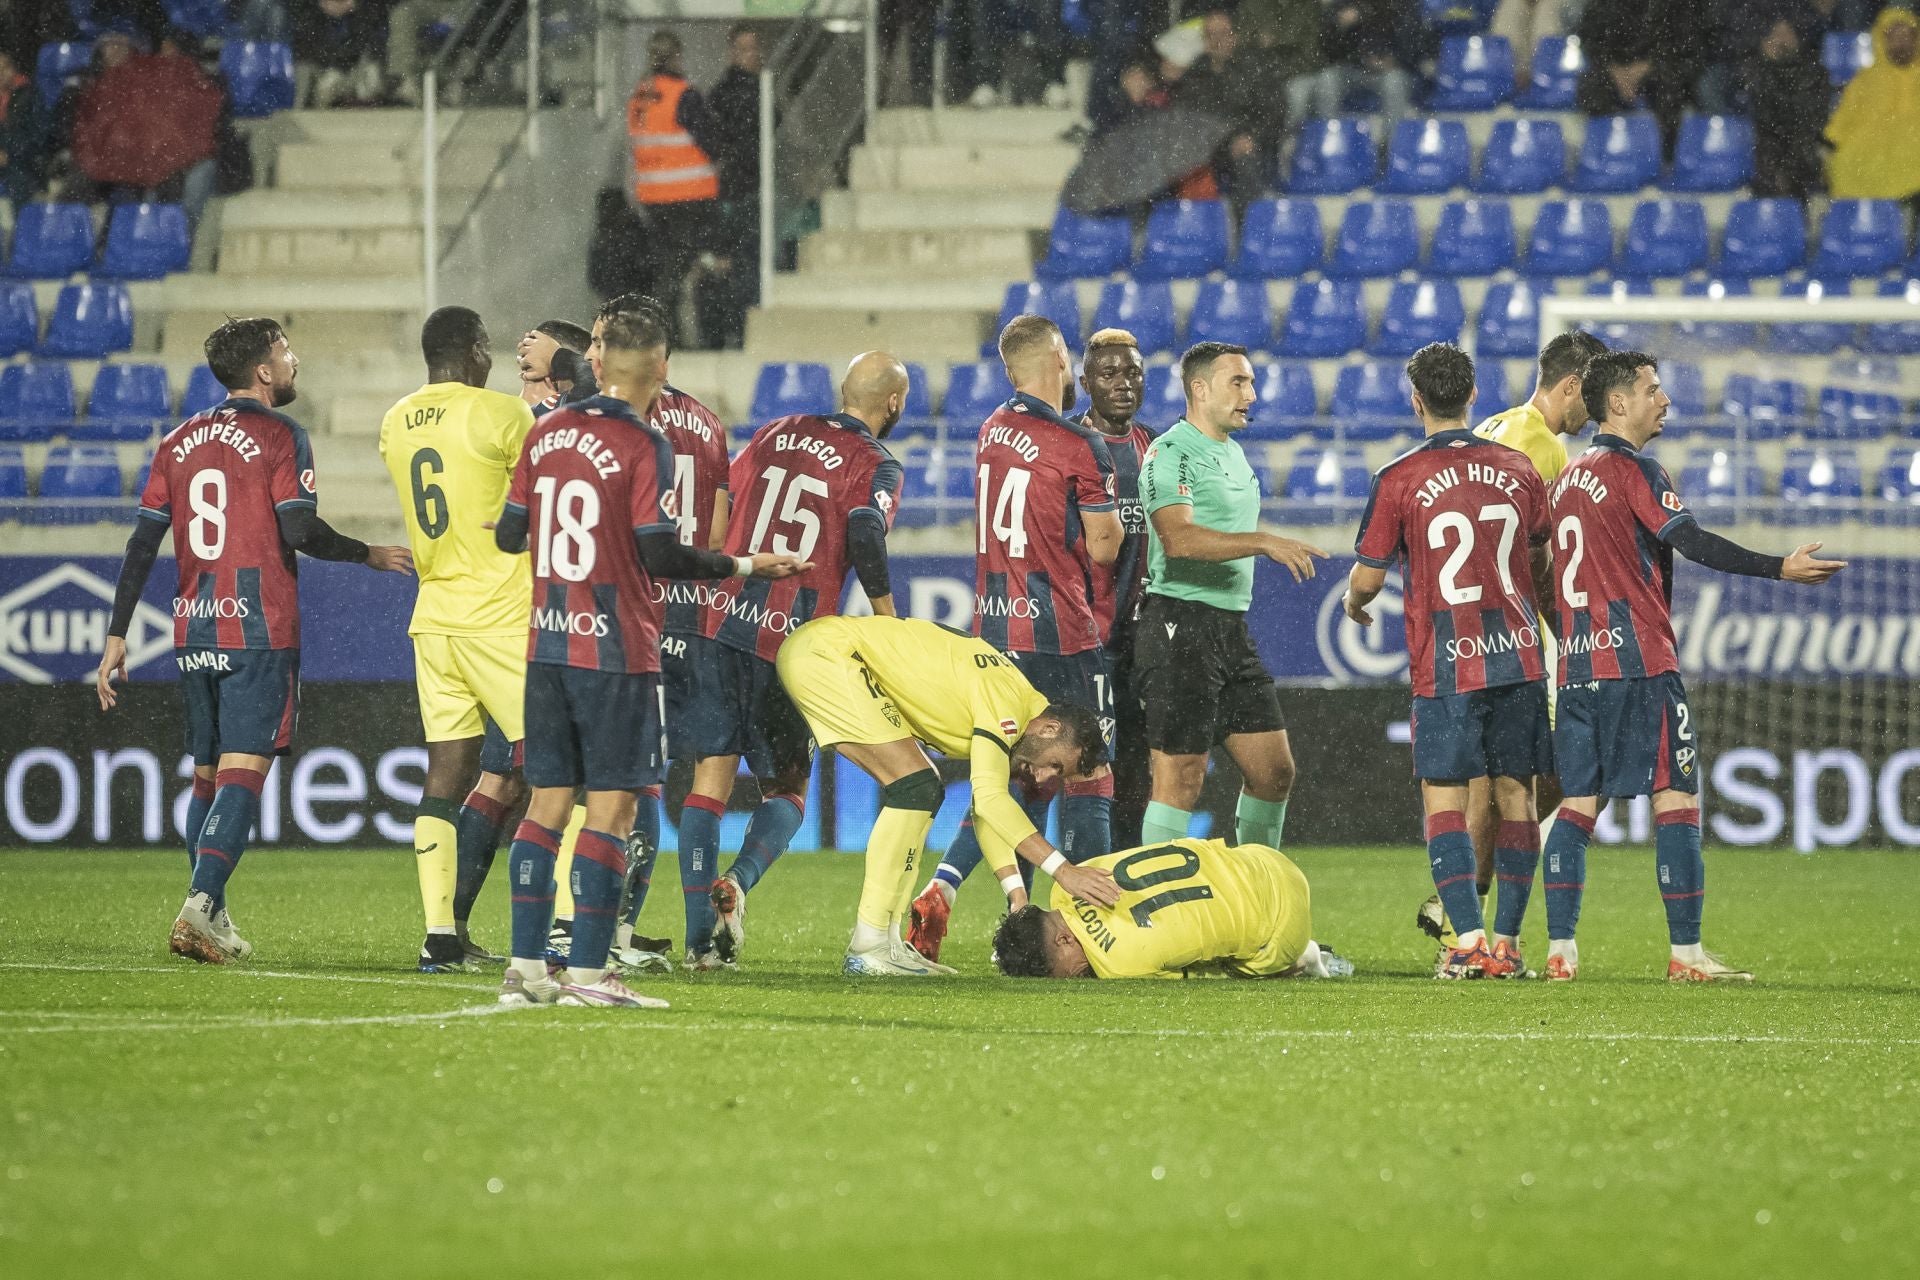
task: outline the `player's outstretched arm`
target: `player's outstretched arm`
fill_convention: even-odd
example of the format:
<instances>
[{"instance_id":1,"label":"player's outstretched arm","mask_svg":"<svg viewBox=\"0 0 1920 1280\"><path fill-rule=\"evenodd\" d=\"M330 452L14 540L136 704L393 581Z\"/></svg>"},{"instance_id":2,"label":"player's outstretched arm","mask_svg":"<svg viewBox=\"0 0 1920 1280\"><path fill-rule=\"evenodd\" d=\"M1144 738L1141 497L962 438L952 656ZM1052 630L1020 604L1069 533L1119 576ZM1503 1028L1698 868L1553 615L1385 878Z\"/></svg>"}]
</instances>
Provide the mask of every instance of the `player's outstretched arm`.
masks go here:
<instances>
[{"instance_id":1,"label":"player's outstretched arm","mask_svg":"<svg viewBox=\"0 0 1920 1280\"><path fill-rule=\"evenodd\" d=\"M361 563L382 571L412 573L411 551L403 547L386 546L374 547L339 533L308 504L287 504L276 513L282 540L294 550L311 558L338 562Z\"/></svg>"},{"instance_id":2,"label":"player's outstretched arm","mask_svg":"<svg viewBox=\"0 0 1920 1280\"><path fill-rule=\"evenodd\" d=\"M779 579L802 573L813 567L812 563L789 555L763 553L739 558L681 544L674 530L657 530L635 534L636 546L643 566L651 576L659 578L704 580L744 577Z\"/></svg>"},{"instance_id":3,"label":"player's outstretched arm","mask_svg":"<svg viewBox=\"0 0 1920 1280\"><path fill-rule=\"evenodd\" d=\"M1356 563L1350 574L1349 584L1344 603L1346 615L1353 621L1362 626L1370 626L1374 618L1366 608L1380 593L1385 586L1386 570L1363 563Z\"/></svg>"},{"instance_id":4,"label":"player's outstretched arm","mask_svg":"<svg viewBox=\"0 0 1920 1280\"><path fill-rule=\"evenodd\" d=\"M127 542L117 586L104 653L96 675L96 689L101 708L106 711L117 705L117 695L112 687L115 678L124 683L127 677L125 637L169 527L163 520L143 516L137 520Z\"/></svg>"},{"instance_id":5,"label":"player's outstretched arm","mask_svg":"<svg viewBox=\"0 0 1920 1280\"><path fill-rule=\"evenodd\" d=\"M1262 532L1228 533L1197 524L1192 520L1192 508L1184 504L1173 504L1152 512L1153 527L1168 557L1217 563L1261 555L1286 567L1298 581L1315 576L1314 559L1326 559L1328 553L1316 546Z\"/></svg>"},{"instance_id":6,"label":"player's outstretched arm","mask_svg":"<svg viewBox=\"0 0 1920 1280\"><path fill-rule=\"evenodd\" d=\"M1823 548L1823 543L1816 542L1798 547L1783 560L1781 576L1783 580L1810 585L1823 584L1846 566L1846 561L1818 559L1814 554Z\"/></svg>"},{"instance_id":7,"label":"player's outstretched arm","mask_svg":"<svg viewBox=\"0 0 1920 1280\"><path fill-rule=\"evenodd\" d=\"M1104 566L1111 566L1117 561L1124 539L1124 527L1116 511L1082 511L1082 523L1089 558L1095 563Z\"/></svg>"},{"instance_id":8,"label":"player's outstretched arm","mask_svg":"<svg viewBox=\"0 0 1920 1280\"><path fill-rule=\"evenodd\" d=\"M1705 529L1692 519L1675 524L1664 539L1676 552L1705 567L1733 575L1778 579L1812 585L1823 583L1844 567L1846 562L1818 559L1814 554L1822 547L1821 543L1806 544L1785 557L1767 555L1753 551Z\"/></svg>"}]
</instances>

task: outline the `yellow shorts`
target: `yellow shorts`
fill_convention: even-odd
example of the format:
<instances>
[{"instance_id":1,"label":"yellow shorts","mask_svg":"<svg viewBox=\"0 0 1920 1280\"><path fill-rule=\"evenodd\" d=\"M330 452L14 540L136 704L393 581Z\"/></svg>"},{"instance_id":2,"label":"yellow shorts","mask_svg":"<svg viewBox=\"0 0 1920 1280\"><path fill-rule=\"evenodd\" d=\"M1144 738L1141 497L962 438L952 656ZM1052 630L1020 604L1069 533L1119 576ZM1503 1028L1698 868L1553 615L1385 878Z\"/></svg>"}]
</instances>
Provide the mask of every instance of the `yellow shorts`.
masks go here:
<instances>
[{"instance_id":1,"label":"yellow shorts","mask_svg":"<svg viewBox=\"0 0 1920 1280\"><path fill-rule=\"evenodd\" d=\"M799 629L781 645L775 667L792 701L806 719L817 747L824 748L840 743L874 745L912 737L893 699L882 689L867 667L853 656L856 645L850 630L834 625L838 619L822 619Z\"/></svg>"},{"instance_id":2,"label":"yellow shorts","mask_svg":"<svg viewBox=\"0 0 1920 1280\"><path fill-rule=\"evenodd\" d=\"M477 738L484 734L483 710L511 742L524 737L524 691L526 672L526 638L522 635L461 636L440 634L418 634L413 637L416 661L416 684L425 740L429 743Z\"/></svg>"},{"instance_id":3,"label":"yellow shorts","mask_svg":"<svg viewBox=\"0 0 1920 1280\"><path fill-rule=\"evenodd\" d=\"M1277 922L1271 937L1253 957L1229 963L1228 968L1245 977L1274 977L1285 973L1295 967L1312 936L1309 886L1303 872L1282 853L1262 847L1274 861L1272 890L1277 910Z\"/></svg>"}]
</instances>

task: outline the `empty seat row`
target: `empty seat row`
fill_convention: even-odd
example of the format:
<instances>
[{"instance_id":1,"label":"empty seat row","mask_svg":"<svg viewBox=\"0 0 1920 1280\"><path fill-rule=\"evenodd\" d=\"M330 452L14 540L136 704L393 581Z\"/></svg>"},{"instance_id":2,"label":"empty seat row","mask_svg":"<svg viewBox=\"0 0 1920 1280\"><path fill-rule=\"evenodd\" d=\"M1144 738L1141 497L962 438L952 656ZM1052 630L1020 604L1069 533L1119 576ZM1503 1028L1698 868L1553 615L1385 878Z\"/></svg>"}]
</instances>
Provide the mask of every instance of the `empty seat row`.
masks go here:
<instances>
[{"instance_id":1,"label":"empty seat row","mask_svg":"<svg viewBox=\"0 0 1920 1280\"><path fill-rule=\"evenodd\" d=\"M96 358L131 349L133 342L133 314L129 295L122 285L111 283L81 283L62 286L44 335L39 333L37 305L30 285L0 283L0 358L33 349L43 355L71 358Z\"/></svg>"},{"instance_id":2,"label":"empty seat row","mask_svg":"<svg viewBox=\"0 0 1920 1280\"><path fill-rule=\"evenodd\" d=\"M25 457L17 446L0 445L0 521L15 520L47 524L71 524L124 519L128 505L122 489L122 477L116 452L110 445L56 446L48 450L45 464L40 472L37 494L30 495Z\"/></svg>"},{"instance_id":3,"label":"empty seat row","mask_svg":"<svg viewBox=\"0 0 1920 1280\"><path fill-rule=\"evenodd\" d=\"M107 233L96 258L94 225L90 208L79 203L31 203L19 208L4 274L23 279L60 279L84 271L112 279L154 279L189 268L192 246L187 219L180 205L151 203L114 205L108 222Z\"/></svg>"},{"instance_id":4,"label":"empty seat row","mask_svg":"<svg viewBox=\"0 0 1920 1280\"><path fill-rule=\"evenodd\" d=\"M67 364L42 360L0 368L0 439L35 442L63 436L77 440L138 441L164 430L177 420L222 402L227 394L204 364L196 368L176 412L165 368L157 364L104 364L96 371L83 419Z\"/></svg>"},{"instance_id":5,"label":"empty seat row","mask_svg":"<svg viewBox=\"0 0 1920 1280\"><path fill-rule=\"evenodd\" d=\"M222 45L218 66L225 83L234 116L257 119L294 106L296 84L291 46L283 43L229 40ZM51 111L68 81L86 71L92 58L92 44L83 40L42 44L36 62L38 88L43 106Z\"/></svg>"}]
</instances>

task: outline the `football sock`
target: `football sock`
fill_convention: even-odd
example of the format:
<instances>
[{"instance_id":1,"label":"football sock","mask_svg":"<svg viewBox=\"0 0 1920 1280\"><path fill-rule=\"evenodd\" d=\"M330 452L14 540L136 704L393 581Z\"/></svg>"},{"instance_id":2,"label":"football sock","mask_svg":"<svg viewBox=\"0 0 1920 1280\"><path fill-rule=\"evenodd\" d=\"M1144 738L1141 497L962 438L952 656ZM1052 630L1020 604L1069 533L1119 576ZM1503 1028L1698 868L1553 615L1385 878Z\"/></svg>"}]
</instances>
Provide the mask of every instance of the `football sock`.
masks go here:
<instances>
[{"instance_id":1,"label":"football sock","mask_svg":"<svg viewBox=\"0 0 1920 1280\"><path fill-rule=\"evenodd\" d=\"M224 899L225 886L243 854L258 812L266 775L249 769L222 769L217 774L215 795L201 832L192 885L192 892L208 894L210 901L210 913L218 910Z\"/></svg>"},{"instance_id":2,"label":"football sock","mask_svg":"<svg viewBox=\"0 0 1920 1280\"><path fill-rule=\"evenodd\" d=\"M1539 829L1532 821L1501 821L1498 830L1495 857L1498 897L1494 929L1496 935L1513 938L1518 936L1533 887L1539 858Z\"/></svg>"},{"instance_id":3,"label":"football sock","mask_svg":"<svg viewBox=\"0 0 1920 1280\"><path fill-rule=\"evenodd\" d=\"M205 778L196 773L193 779L185 820L184 842L189 861L189 877L191 883L196 861L195 850L216 792L216 781L212 778ZM216 912L225 904L217 898L212 909Z\"/></svg>"},{"instance_id":4,"label":"football sock","mask_svg":"<svg viewBox=\"0 0 1920 1280\"><path fill-rule=\"evenodd\" d=\"M1700 941L1705 889L1705 876L1698 808L1687 808L1655 814L1656 862L1661 893L1667 916L1671 943L1677 947L1698 945Z\"/></svg>"},{"instance_id":5,"label":"football sock","mask_svg":"<svg viewBox=\"0 0 1920 1280\"><path fill-rule=\"evenodd\" d=\"M456 890L458 862L458 809L452 800L424 796L418 806L414 827L413 842L420 893L428 933L454 933L454 897Z\"/></svg>"},{"instance_id":6,"label":"football sock","mask_svg":"<svg viewBox=\"0 0 1920 1280\"><path fill-rule=\"evenodd\" d=\"M1111 814L1114 780L1109 772L1100 778L1070 782L1065 785L1060 812L1063 855L1076 864L1112 852Z\"/></svg>"},{"instance_id":7,"label":"football sock","mask_svg":"<svg viewBox=\"0 0 1920 1280\"><path fill-rule=\"evenodd\" d=\"M626 867L625 840L603 831L583 829L577 840L571 874L575 911L569 966L573 971L603 969L614 935Z\"/></svg>"},{"instance_id":8,"label":"football sock","mask_svg":"<svg viewBox=\"0 0 1920 1280\"><path fill-rule=\"evenodd\" d=\"M874 824L868 840L865 871L858 913L859 926L878 933L855 931L855 950L869 949L885 941L887 929L897 913L903 884L910 890L918 869L934 814L927 809L883 806Z\"/></svg>"},{"instance_id":9,"label":"football sock","mask_svg":"<svg viewBox=\"0 0 1920 1280\"><path fill-rule=\"evenodd\" d=\"M467 922L495 858L506 816L505 808L499 800L478 790L469 793L456 818L457 872L452 905L453 918L457 922Z\"/></svg>"},{"instance_id":10,"label":"football sock","mask_svg":"<svg viewBox=\"0 0 1920 1280\"><path fill-rule=\"evenodd\" d=\"M1483 921L1475 888L1475 867L1472 840L1467 830L1464 812L1443 811L1428 815L1426 822L1427 845L1434 883L1450 921L1459 935L1461 947L1472 945L1471 937L1483 931Z\"/></svg>"},{"instance_id":11,"label":"football sock","mask_svg":"<svg viewBox=\"0 0 1920 1280\"><path fill-rule=\"evenodd\" d=\"M585 807L576 804L562 833L555 868L554 908L553 915L556 920L570 922L574 915L570 868L578 836L585 824Z\"/></svg>"},{"instance_id":12,"label":"football sock","mask_svg":"<svg viewBox=\"0 0 1920 1280\"><path fill-rule=\"evenodd\" d=\"M728 872L744 892L751 891L786 849L804 818L804 797L784 792L775 792L765 796L749 822L740 851Z\"/></svg>"},{"instance_id":13,"label":"football sock","mask_svg":"<svg viewBox=\"0 0 1920 1280\"><path fill-rule=\"evenodd\" d=\"M1263 800L1243 791L1239 796L1236 808L1236 821L1237 841L1242 844L1258 844L1279 850L1282 841L1288 802L1284 800L1274 801Z\"/></svg>"},{"instance_id":14,"label":"football sock","mask_svg":"<svg viewBox=\"0 0 1920 1280\"><path fill-rule=\"evenodd\" d=\"M1147 806L1142 826L1142 838L1146 845L1163 844L1187 836L1192 815L1190 811L1155 801L1150 801Z\"/></svg>"},{"instance_id":15,"label":"football sock","mask_svg":"<svg viewBox=\"0 0 1920 1280\"><path fill-rule=\"evenodd\" d=\"M956 891L962 883L983 860L983 855L974 826L970 810L945 853L934 877Z\"/></svg>"},{"instance_id":16,"label":"football sock","mask_svg":"<svg viewBox=\"0 0 1920 1280\"><path fill-rule=\"evenodd\" d=\"M726 809L726 801L705 796L689 795L684 803L679 831L679 864L683 894L687 951L698 954L708 951L716 921L710 897L714 867L719 854L721 818Z\"/></svg>"},{"instance_id":17,"label":"football sock","mask_svg":"<svg viewBox=\"0 0 1920 1280\"><path fill-rule=\"evenodd\" d=\"M1544 849L1544 886L1547 906L1549 939L1571 939L1575 936L1584 888L1587 846L1596 820L1562 806Z\"/></svg>"},{"instance_id":18,"label":"football sock","mask_svg":"<svg viewBox=\"0 0 1920 1280\"><path fill-rule=\"evenodd\" d=\"M630 926L636 923L649 893L651 878L660 843L661 817L661 787L657 784L643 789L638 795L632 834L642 842L635 865L629 869L627 877L625 923Z\"/></svg>"},{"instance_id":19,"label":"football sock","mask_svg":"<svg viewBox=\"0 0 1920 1280\"><path fill-rule=\"evenodd\" d=\"M509 852L511 879L512 956L517 960L539 962L545 955L554 902L553 874L561 832L524 819L519 825Z\"/></svg>"}]
</instances>

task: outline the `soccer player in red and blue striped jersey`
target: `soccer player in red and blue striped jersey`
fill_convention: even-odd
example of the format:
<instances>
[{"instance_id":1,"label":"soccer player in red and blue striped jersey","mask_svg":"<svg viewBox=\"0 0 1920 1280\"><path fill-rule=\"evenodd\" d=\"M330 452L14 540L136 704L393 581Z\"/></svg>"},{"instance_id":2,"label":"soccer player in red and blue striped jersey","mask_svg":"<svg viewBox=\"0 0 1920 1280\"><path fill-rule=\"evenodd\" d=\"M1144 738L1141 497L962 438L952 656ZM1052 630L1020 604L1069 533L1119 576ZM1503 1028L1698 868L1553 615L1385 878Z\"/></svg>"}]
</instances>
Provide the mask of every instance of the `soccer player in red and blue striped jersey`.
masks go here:
<instances>
[{"instance_id":1,"label":"soccer player in red and blue striped jersey","mask_svg":"<svg viewBox=\"0 0 1920 1280\"><path fill-rule=\"evenodd\" d=\"M1579 969L1574 938L1584 881L1586 847L1600 808L1611 798L1650 795L1655 826L1657 871L1670 933L1669 979L1677 982L1752 980L1704 950L1700 942L1705 889L1700 827L1697 733L1679 670L1670 613L1673 552L1719 572L1813 584L1825 583L1845 562L1816 559L1821 543L1803 545L1784 558L1756 553L1702 529L1659 463L1641 451L1662 432L1669 405L1653 356L1629 351L1600 354L1591 361L1581 384L1588 411L1599 426L1594 444L1563 471L1550 493L1560 644L1558 713L1553 746L1565 797L1545 848L1550 980L1571 980Z\"/></svg>"}]
</instances>

